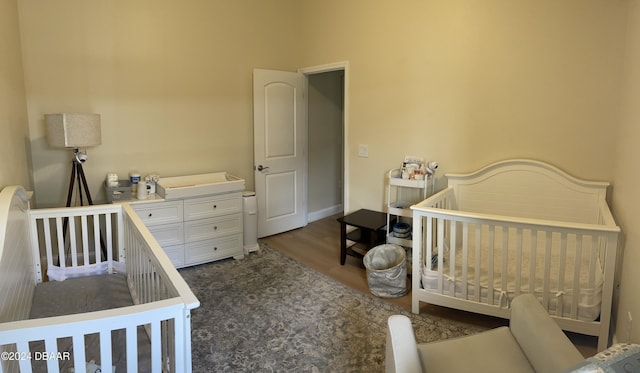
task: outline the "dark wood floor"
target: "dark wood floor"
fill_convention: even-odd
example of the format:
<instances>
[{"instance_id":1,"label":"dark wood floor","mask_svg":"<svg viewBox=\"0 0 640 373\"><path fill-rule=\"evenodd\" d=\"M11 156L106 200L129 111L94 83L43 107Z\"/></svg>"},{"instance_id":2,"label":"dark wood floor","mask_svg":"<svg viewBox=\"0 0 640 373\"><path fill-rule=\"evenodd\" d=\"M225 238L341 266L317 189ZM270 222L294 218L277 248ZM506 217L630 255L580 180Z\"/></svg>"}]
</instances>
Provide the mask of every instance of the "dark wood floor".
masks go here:
<instances>
[{"instance_id":1,"label":"dark wood floor","mask_svg":"<svg viewBox=\"0 0 640 373\"><path fill-rule=\"evenodd\" d=\"M365 269L361 259L348 256L344 265L340 265L339 258L340 246L339 237L340 225L336 220L340 214L313 222L302 228L261 239L273 248L298 261L350 287L362 292L369 293ZM421 313L425 312L431 314L490 328L507 324L506 320L421 303ZM586 358L596 353L597 338L570 333L570 338ZM384 300L411 311L411 292L402 297Z\"/></svg>"}]
</instances>

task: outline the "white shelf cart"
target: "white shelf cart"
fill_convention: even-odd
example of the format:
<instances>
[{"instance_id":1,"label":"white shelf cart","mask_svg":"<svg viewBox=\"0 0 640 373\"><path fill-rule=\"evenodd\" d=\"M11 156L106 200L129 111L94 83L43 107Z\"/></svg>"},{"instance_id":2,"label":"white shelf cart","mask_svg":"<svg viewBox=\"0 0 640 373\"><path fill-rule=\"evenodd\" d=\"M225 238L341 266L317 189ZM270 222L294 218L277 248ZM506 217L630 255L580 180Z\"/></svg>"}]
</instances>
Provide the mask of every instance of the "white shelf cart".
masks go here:
<instances>
[{"instance_id":1,"label":"white shelf cart","mask_svg":"<svg viewBox=\"0 0 640 373\"><path fill-rule=\"evenodd\" d=\"M412 248L412 236L403 238L394 236L393 227L394 222L402 222L412 224L412 211L409 207L427 198L429 190L429 185L432 179L431 175L424 175L428 178L421 180L417 180L403 179L401 169L397 168L389 171L387 183L387 218L386 239L387 243L396 244L408 248Z\"/></svg>"}]
</instances>

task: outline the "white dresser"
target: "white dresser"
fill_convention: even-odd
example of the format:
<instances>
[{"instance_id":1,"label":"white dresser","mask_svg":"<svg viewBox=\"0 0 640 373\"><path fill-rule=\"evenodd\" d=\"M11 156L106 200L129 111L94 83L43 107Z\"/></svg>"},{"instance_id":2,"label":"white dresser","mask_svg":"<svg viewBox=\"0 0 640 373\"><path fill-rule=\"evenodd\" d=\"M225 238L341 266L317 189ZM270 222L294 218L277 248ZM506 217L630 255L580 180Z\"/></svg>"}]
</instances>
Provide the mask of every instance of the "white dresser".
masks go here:
<instances>
[{"instance_id":1,"label":"white dresser","mask_svg":"<svg viewBox=\"0 0 640 373\"><path fill-rule=\"evenodd\" d=\"M233 182L233 186L227 185L223 188L202 188L202 183L191 192L184 190L193 186L186 177L169 178L162 188L163 179L157 184L160 198L130 203L177 268L194 265L231 257L241 260L244 256L243 241L243 226L242 193L244 189L244 180L229 175ZM203 175L194 175L190 178L197 177L203 180ZM172 193L176 188L183 188L177 193Z\"/></svg>"}]
</instances>

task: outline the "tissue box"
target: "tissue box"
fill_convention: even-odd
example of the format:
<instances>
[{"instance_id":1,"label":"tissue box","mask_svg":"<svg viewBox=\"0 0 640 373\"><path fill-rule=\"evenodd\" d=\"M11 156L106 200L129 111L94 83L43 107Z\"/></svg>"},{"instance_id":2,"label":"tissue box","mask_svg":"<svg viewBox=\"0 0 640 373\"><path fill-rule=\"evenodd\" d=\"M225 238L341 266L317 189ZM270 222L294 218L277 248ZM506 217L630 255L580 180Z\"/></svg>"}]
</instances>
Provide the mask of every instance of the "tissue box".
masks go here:
<instances>
[{"instance_id":1,"label":"tissue box","mask_svg":"<svg viewBox=\"0 0 640 373\"><path fill-rule=\"evenodd\" d=\"M132 188L129 180L118 180L118 186L108 186L107 182L105 182L106 197L108 202L114 202L132 200Z\"/></svg>"}]
</instances>

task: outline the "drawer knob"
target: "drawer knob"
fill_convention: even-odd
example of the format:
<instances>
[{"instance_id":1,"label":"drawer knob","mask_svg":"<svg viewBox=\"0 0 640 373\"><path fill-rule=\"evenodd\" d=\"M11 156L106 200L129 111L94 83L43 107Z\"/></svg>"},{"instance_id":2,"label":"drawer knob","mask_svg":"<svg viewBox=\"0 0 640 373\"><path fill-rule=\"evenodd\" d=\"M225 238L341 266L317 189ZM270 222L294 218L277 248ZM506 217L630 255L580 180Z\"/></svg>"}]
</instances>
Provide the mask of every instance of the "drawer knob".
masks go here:
<instances>
[{"instance_id":1,"label":"drawer knob","mask_svg":"<svg viewBox=\"0 0 640 373\"><path fill-rule=\"evenodd\" d=\"M217 207L217 205L213 205L213 208L216 209Z\"/></svg>"},{"instance_id":2,"label":"drawer knob","mask_svg":"<svg viewBox=\"0 0 640 373\"><path fill-rule=\"evenodd\" d=\"M148 217L152 217L152 213L150 213L149 212Z\"/></svg>"},{"instance_id":3,"label":"drawer knob","mask_svg":"<svg viewBox=\"0 0 640 373\"><path fill-rule=\"evenodd\" d=\"M214 247L214 251L217 251L218 248L216 247Z\"/></svg>"},{"instance_id":4,"label":"drawer knob","mask_svg":"<svg viewBox=\"0 0 640 373\"><path fill-rule=\"evenodd\" d=\"M217 230L219 228L216 226L214 226L214 230Z\"/></svg>"}]
</instances>

